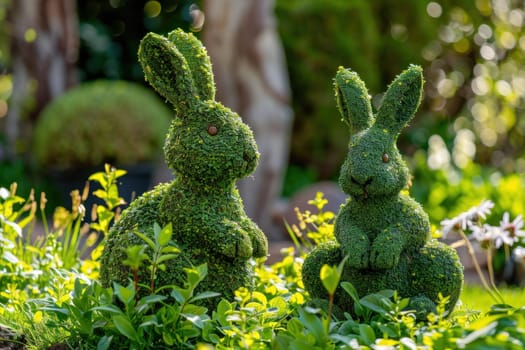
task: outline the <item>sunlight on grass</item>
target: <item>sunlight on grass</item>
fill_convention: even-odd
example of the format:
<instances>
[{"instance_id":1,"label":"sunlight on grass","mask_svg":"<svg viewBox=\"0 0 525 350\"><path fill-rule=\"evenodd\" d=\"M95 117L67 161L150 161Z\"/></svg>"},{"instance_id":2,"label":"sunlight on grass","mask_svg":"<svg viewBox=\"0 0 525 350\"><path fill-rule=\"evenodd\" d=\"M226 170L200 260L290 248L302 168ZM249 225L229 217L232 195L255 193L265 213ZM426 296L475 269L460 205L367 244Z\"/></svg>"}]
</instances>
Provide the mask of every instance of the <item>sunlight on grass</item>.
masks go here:
<instances>
[{"instance_id":1,"label":"sunlight on grass","mask_svg":"<svg viewBox=\"0 0 525 350\"><path fill-rule=\"evenodd\" d=\"M472 310L477 310L483 312L488 311L491 305L495 303L494 299L490 295L483 287L476 285L465 285L462 292L460 299L463 309ZM525 306L525 288L513 287L501 287L499 289L506 303L514 307Z\"/></svg>"}]
</instances>

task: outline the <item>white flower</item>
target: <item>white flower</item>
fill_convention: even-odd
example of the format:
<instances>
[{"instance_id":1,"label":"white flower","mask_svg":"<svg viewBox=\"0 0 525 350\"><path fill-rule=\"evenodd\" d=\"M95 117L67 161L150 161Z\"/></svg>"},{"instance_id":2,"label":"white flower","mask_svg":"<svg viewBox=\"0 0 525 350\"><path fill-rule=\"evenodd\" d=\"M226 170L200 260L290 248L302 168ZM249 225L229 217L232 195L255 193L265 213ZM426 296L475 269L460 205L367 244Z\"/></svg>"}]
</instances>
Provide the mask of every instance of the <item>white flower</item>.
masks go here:
<instances>
[{"instance_id":1,"label":"white flower","mask_svg":"<svg viewBox=\"0 0 525 350\"><path fill-rule=\"evenodd\" d=\"M492 237L496 248L500 248L502 245L506 245L511 246L516 242L515 238L511 237L508 232L503 230L499 227L494 226L490 226L491 234Z\"/></svg>"},{"instance_id":2,"label":"white flower","mask_svg":"<svg viewBox=\"0 0 525 350\"><path fill-rule=\"evenodd\" d=\"M460 214L454 218L441 221L442 232L444 238L451 232L460 228L464 230L471 227L474 222L478 222L480 217L481 218L485 219L487 214L489 214L494 206L493 202L489 200L484 200L486 201L481 202L478 206L472 207L467 211Z\"/></svg>"},{"instance_id":3,"label":"white flower","mask_svg":"<svg viewBox=\"0 0 525 350\"><path fill-rule=\"evenodd\" d=\"M6 199L10 196L10 192L5 188L4 187L0 187L0 198L4 200Z\"/></svg>"},{"instance_id":4,"label":"white flower","mask_svg":"<svg viewBox=\"0 0 525 350\"><path fill-rule=\"evenodd\" d=\"M469 227L472 233L470 237L480 242L481 246L486 246L487 244L492 242L496 248L500 248L502 245L506 245L511 246L516 242L515 238L511 237L508 231L503 230L499 227L486 224L482 226L477 226L473 225Z\"/></svg>"},{"instance_id":5,"label":"white flower","mask_svg":"<svg viewBox=\"0 0 525 350\"><path fill-rule=\"evenodd\" d=\"M514 255L516 259L525 259L525 247L518 247L513 250L513 255Z\"/></svg>"},{"instance_id":6,"label":"white flower","mask_svg":"<svg viewBox=\"0 0 525 350\"><path fill-rule=\"evenodd\" d=\"M500 225L501 229L508 232L511 237L515 238L515 241L517 241L521 238L525 238L525 231L521 229L523 229L524 223L522 215L518 215L511 223L510 220L510 216L508 212L505 212L501 221L500 220Z\"/></svg>"},{"instance_id":7,"label":"white flower","mask_svg":"<svg viewBox=\"0 0 525 350\"><path fill-rule=\"evenodd\" d=\"M446 238L449 233L455 231L457 227L459 229L460 225L456 219L456 218L452 219L447 219L443 220L440 222L443 238Z\"/></svg>"},{"instance_id":8,"label":"white flower","mask_svg":"<svg viewBox=\"0 0 525 350\"><path fill-rule=\"evenodd\" d=\"M78 207L78 212L81 217L84 218L86 211L85 205L81 204Z\"/></svg>"},{"instance_id":9,"label":"white flower","mask_svg":"<svg viewBox=\"0 0 525 350\"><path fill-rule=\"evenodd\" d=\"M491 210L494 206L493 202L489 200L484 200L484 201L480 203L477 207L473 207L467 212L469 215L470 220L474 220L475 221L480 217L484 219L485 219L487 214L488 215L491 211Z\"/></svg>"},{"instance_id":10,"label":"white flower","mask_svg":"<svg viewBox=\"0 0 525 350\"><path fill-rule=\"evenodd\" d=\"M469 228L471 232L470 238L479 242L482 247L485 247L489 245L493 240L493 233L489 228L492 226L488 225L479 226L475 225L470 225Z\"/></svg>"}]
</instances>

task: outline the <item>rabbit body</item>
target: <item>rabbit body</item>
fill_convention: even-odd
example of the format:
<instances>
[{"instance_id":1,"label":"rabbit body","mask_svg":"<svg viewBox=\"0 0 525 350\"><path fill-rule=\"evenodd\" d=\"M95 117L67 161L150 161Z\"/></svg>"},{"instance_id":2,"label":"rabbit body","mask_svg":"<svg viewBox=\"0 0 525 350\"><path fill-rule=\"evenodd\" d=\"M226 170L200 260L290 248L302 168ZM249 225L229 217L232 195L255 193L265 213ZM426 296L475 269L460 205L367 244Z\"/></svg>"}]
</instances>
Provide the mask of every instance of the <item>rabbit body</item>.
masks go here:
<instances>
[{"instance_id":1,"label":"rabbit body","mask_svg":"<svg viewBox=\"0 0 525 350\"><path fill-rule=\"evenodd\" d=\"M267 241L263 232L247 217L234 181L253 173L259 156L252 132L238 115L214 100L215 89L209 58L204 48L195 37L180 30L174 30L167 38L150 33L142 40L139 50L139 57L147 79L154 88L174 105L177 113L171 124L164 148L167 163L177 176L171 183L160 185L133 201L109 232L101 259L101 283L107 287L113 282L128 284L130 269L121 262L126 259L125 247L143 243L133 232L137 230L151 236L155 222L161 226L172 223L172 238L181 251L177 258L167 261L165 270L157 276L156 286L175 284L182 286L185 280L184 268L204 263L208 264L208 275L199 285L198 291L216 291L229 300L237 288L251 286L251 265L248 260L253 257L263 257L267 255ZM207 306L214 307L219 299L215 298L205 302ZM140 278L147 278L147 270L140 271Z\"/></svg>"},{"instance_id":2,"label":"rabbit body","mask_svg":"<svg viewBox=\"0 0 525 350\"><path fill-rule=\"evenodd\" d=\"M320 279L320 269L324 264L335 265L346 259L341 280L352 283L360 297L386 289L397 290L401 296L411 298L410 307L416 310L419 317L423 317L429 312L434 311L440 295L451 297L447 304L448 312L453 308L459 296L463 280L463 268L455 251L444 244L431 240L429 219L421 206L402 190L407 187L409 176L408 169L397 149L396 143L398 135L412 117L420 102L423 82L421 68L412 65L392 83L386 93L377 114L373 115L367 90L356 73L340 68L335 79L336 96L339 108L352 133L347 157L341 169L340 184L343 191L349 195L349 199L341 208L336 219L334 230L336 241L318 246L306 258L303 267L303 279L305 287L314 298L324 299L328 297ZM335 303L345 311L352 312L352 299L339 288L335 296Z\"/></svg>"}]
</instances>

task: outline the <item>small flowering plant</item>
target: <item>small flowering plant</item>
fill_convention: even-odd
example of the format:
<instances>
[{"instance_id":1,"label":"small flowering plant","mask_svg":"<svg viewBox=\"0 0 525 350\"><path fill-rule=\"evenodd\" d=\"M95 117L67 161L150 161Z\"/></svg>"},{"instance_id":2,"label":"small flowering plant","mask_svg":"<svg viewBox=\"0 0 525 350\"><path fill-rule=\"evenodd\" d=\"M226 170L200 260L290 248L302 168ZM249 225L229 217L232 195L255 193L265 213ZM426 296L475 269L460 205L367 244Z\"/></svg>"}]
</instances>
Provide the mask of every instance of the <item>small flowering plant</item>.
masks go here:
<instances>
[{"instance_id":1,"label":"small flowering plant","mask_svg":"<svg viewBox=\"0 0 525 350\"><path fill-rule=\"evenodd\" d=\"M295 246L302 256L319 244L334 240L334 228L335 214L331 211L323 209L328 202L322 192L317 192L315 199L309 201L306 203L317 208L317 213L313 213L308 210L301 212L298 207L294 209L299 223L290 225L285 221L285 226Z\"/></svg>"},{"instance_id":2,"label":"small flowering plant","mask_svg":"<svg viewBox=\"0 0 525 350\"><path fill-rule=\"evenodd\" d=\"M463 238L452 245L456 247L466 245L475 267L482 283L498 302L503 302L495 284L493 267L492 262L494 250L501 248L505 254L505 259L525 260L525 233L523 216L519 215L511 221L509 212L505 212L498 226L494 226L487 223L483 222L490 213L494 205L493 201L487 200L481 202L478 206L475 206L453 218L441 221L441 233L444 238L453 231L457 233ZM487 282L476 258L474 249L471 242L478 242L481 247L486 251L487 257L487 267L489 275L489 282Z\"/></svg>"}]
</instances>

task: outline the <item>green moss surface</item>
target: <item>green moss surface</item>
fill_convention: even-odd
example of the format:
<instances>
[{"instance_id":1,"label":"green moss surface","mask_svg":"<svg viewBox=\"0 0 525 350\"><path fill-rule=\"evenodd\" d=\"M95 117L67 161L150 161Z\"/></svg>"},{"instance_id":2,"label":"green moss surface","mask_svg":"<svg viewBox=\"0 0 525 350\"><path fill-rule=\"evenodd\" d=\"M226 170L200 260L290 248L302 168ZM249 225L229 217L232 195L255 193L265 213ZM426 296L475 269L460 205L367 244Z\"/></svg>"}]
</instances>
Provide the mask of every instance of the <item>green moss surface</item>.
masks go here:
<instances>
[{"instance_id":1,"label":"green moss surface","mask_svg":"<svg viewBox=\"0 0 525 350\"><path fill-rule=\"evenodd\" d=\"M250 258L267 256L267 241L263 232L246 216L241 199L235 185L236 180L250 174L256 167L259 156L252 132L238 115L214 100L215 90L209 57L199 41L192 35L176 29L167 38L151 33L146 35L139 48L139 58L144 70L146 78L154 88L174 105L177 113L170 126L164 149L167 165L174 170L176 177L172 183L161 185L134 201L111 230L106 240L101 262L101 282L108 287L112 282L127 283L131 271L121 263L125 257L123 248L140 242L132 231L136 229L152 236L153 223L161 225L172 224L174 241L181 250L179 257L169 262L166 271L159 274L155 285L182 284L185 277L183 269L187 266L208 263L208 276L199 286L199 291L212 290L231 300L236 289L243 286L248 287L252 285ZM213 307L218 299L207 301L208 306Z\"/></svg>"},{"instance_id":2,"label":"green moss surface","mask_svg":"<svg viewBox=\"0 0 525 350\"><path fill-rule=\"evenodd\" d=\"M418 317L423 317L435 308L440 293L451 298L447 306L449 312L458 300L463 280L463 268L455 251L444 244L431 240L429 219L423 208L402 190L407 187L409 172L396 146L397 136L413 116L421 100L423 81L421 67L411 66L397 77L389 87L376 114L372 115L369 96L364 84L356 73L339 67L334 81L337 105L351 133L347 158L341 168L340 186L350 197L338 214L334 229L336 241L318 247L309 254L303 266L303 280L306 288L314 298L327 298L326 292L320 280L320 270L323 264L336 265L347 255L342 281L350 281L361 296L385 289L396 289L401 296L411 298L410 307L416 309ZM352 300L339 289L335 298L336 304L346 311L352 312Z\"/></svg>"}]
</instances>

